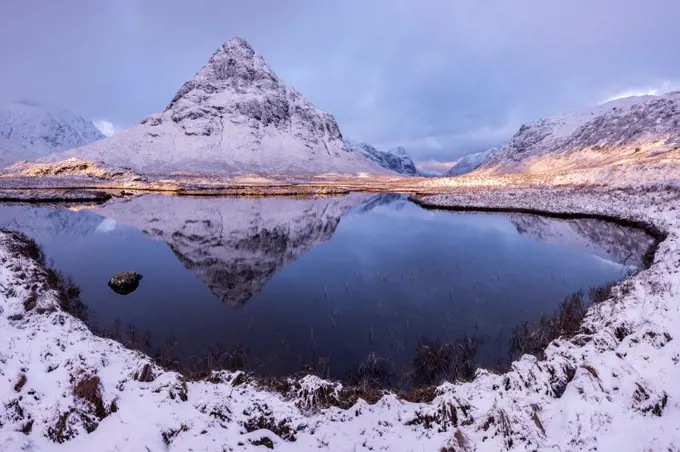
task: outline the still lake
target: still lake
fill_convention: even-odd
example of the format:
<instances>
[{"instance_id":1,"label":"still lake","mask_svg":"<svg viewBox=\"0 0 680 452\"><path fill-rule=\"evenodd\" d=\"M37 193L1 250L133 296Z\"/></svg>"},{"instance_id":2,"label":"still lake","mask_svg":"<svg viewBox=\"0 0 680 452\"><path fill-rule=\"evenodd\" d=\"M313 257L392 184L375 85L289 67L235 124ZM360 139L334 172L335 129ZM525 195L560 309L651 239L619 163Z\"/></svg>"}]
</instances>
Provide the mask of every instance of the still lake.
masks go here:
<instances>
[{"instance_id":1,"label":"still lake","mask_svg":"<svg viewBox=\"0 0 680 452\"><path fill-rule=\"evenodd\" d=\"M280 198L191 198L149 195L118 200L90 209L76 210L18 205L0 205L0 226L25 233L42 246L50 266L71 277L89 311L88 322L98 330L130 342L153 355L159 353L185 367L228 363L264 375L290 375L310 368L323 376L338 379L352 379L369 357L387 359L391 375L390 385L408 386L416 345L427 339L453 343L468 338L477 344L473 359L479 366L494 366L509 361L511 332L519 325L553 313L565 296L623 278L638 267L654 240L641 231L594 219L564 220L524 214L465 213L425 210L399 195L353 196L309 199ZM113 274L125 270L137 271L144 276L137 290L125 297L114 292L106 284Z\"/></svg>"}]
</instances>

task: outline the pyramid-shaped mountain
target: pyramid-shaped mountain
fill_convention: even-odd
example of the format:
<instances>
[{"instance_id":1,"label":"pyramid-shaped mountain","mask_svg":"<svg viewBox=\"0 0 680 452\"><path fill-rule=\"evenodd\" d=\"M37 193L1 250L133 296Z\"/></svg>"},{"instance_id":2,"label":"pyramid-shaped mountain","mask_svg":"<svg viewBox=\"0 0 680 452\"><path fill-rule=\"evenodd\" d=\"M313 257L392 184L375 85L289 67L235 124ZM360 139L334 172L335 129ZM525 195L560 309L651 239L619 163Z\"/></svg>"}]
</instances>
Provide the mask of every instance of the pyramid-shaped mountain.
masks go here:
<instances>
[{"instance_id":1,"label":"pyramid-shaped mountain","mask_svg":"<svg viewBox=\"0 0 680 452\"><path fill-rule=\"evenodd\" d=\"M72 156L147 173L192 172L242 174L247 173L270 174L370 173L383 174L388 172L344 144L339 128L333 116L316 108L297 91L281 81L264 60L244 39L235 38L220 46L203 68L182 86L164 111L145 118L139 125L100 142L50 156L52 162Z\"/></svg>"}]
</instances>

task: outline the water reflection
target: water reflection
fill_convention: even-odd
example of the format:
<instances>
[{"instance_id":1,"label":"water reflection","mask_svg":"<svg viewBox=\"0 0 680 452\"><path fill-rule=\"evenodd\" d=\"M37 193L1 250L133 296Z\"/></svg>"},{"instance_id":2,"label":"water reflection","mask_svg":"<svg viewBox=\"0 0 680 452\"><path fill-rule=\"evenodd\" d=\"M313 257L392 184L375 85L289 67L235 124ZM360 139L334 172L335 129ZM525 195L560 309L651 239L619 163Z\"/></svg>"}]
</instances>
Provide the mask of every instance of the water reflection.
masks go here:
<instances>
[{"instance_id":1,"label":"water reflection","mask_svg":"<svg viewBox=\"0 0 680 452\"><path fill-rule=\"evenodd\" d=\"M528 235L543 242L567 246L585 250L604 259L615 263L637 267L641 265L647 252L654 243L654 239L642 230L629 228L610 222L605 222L594 219L558 219L533 215L509 214L509 219L516 226L518 233Z\"/></svg>"},{"instance_id":2,"label":"water reflection","mask_svg":"<svg viewBox=\"0 0 680 452\"><path fill-rule=\"evenodd\" d=\"M508 363L515 328L555 312L561 301L574 292L623 278L643 257L653 240L642 232L595 220L562 220L529 215L457 213L424 210L399 195L356 195L338 198L299 199L285 198L189 198L146 196L113 202L88 211L18 206L0 206L0 225L24 232L42 245L53 265L80 286L82 301L90 307L92 323L100 332L157 356L163 363L200 370L210 366L247 368L263 374L284 375L305 371L360 384L379 386L429 384L443 378L468 379L476 367ZM105 285L112 275L128 269L145 275L137 291L120 298Z\"/></svg>"},{"instance_id":3,"label":"water reflection","mask_svg":"<svg viewBox=\"0 0 680 452\"><path fill-rule=\"evenodd\" d=\"M316 245L330 239L343 215L366 197L358 195L341 198L298 199L276 198L180 198L145 196L123 202L106 205L96 210L98 214L122 224L139 229L149 236L165 241L185 267L197 275L219 299L231 306L243 306L277 272Z\"/></svg>"}]
</instances>

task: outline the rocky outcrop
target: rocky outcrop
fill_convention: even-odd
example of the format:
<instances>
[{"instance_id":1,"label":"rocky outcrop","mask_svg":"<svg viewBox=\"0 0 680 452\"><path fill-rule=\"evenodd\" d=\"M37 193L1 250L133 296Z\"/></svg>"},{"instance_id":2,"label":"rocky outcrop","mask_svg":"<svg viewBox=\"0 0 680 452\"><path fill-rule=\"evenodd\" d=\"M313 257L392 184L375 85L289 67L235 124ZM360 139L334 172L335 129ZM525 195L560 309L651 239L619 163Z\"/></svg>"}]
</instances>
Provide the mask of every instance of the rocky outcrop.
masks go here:
<instances>
[{"instance_id":1,"label":"rocky outcrop","mask_svg":"<svg viewBox=\"0 0 680 452\"><path fill-rule=\"evenodd\" d=\"M0 106L0 168L17 161L33 159L53 153L85 145L104 138L103 134L89 121L66 109L44 105L31 101L19 101Z\"/></svg>"},{"instance_id":2,"label":"rocky outcrop","mask_svg":"<svg viewBox=\"0 0 680 452\"><path fill-rule=\"evenodd\" d=\"M139 287L139 282L143 279L143 275L130 271L124 271L116 274L109 280L108 285L113 291L121 295L127 295L135 291Z\"/></svg>"},{"instance_id":3,"label":"rocky outcrop","mask_svg":"<svg viewBox=\"0 0 680 452\"><path fill-rule=\"evenodd\" d=\"M414 163L407 154L405 148L401 147L397 147L393 149L385 151L379 150L367 143L351 140L345 140L345 144L350 148L355 150L384 168L404 175L415 176L417 171Z\"/></svg>"},{"instance_id":4,"label":"rocky outcrop","mask_svg":"<svg viewBox=\"0 0 680 452\"><path fill-rule=\"evenodd\" d=\"M72 156L85 160L94 160L147 173L190 172L238 174L249 173L269 174L370 173L385 173L384 169L344 145L339 128L333 116L316 108L297 91L282 82L258 53L243 39L235 38L220 46L204 67L181 87L164 111L147 117L138 126L116 134L106 140L75 150L49 157L57 160Z\"/></svg>"}]
</instances>

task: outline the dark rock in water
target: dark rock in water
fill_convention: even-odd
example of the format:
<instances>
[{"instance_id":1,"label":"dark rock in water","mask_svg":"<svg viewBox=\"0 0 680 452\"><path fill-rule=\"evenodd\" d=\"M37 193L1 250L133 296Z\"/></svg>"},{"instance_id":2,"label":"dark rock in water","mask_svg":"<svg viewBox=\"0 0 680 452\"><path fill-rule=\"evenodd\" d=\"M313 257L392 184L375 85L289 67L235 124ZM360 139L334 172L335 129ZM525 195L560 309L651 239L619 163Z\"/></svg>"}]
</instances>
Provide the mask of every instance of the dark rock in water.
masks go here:
<instances>
[{"instance_id":1,"label":"dark rock in water","mask_svg":"<svg viewBox=\"0 0 680 452\"><path fill-rule=\"evenodd\" d=\"M140 274L135 272L126 271L115 274L108 282L109 287L117 293L122 295L126 295L136 290L139 285L139 281L144 277Z\"/></svg>"}]
</instances>

